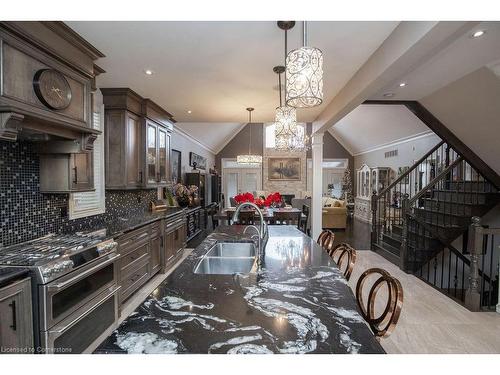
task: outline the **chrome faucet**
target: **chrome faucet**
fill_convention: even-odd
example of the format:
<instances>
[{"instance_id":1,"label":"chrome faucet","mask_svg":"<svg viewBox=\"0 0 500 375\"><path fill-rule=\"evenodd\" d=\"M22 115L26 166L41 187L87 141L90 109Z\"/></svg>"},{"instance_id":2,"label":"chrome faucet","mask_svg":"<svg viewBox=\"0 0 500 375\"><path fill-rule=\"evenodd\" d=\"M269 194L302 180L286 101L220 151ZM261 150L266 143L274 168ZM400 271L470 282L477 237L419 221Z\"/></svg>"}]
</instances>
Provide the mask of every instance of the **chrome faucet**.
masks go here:
<instances>
[{"instance_id":1,"label":"chrome faucet","mask_svg":"<svg viewBox=\"0 0 500 375\"><path fill-rule=\"evenodd\" d=\"M233 216L233 221L236 222L238 221L240 211L244 207L252 207L256 209L259 215L260 219L260 230L254 225L249 226L244 229L243 233L247 233L246 232L248 228L254 228L258 233L259 238L258 245L259 259L260 259L262 243L267 233L267 223L265 222L263 214L259 207L255 204L250 202L244 202L238 206Z\"/></svg>"}]
</instances>

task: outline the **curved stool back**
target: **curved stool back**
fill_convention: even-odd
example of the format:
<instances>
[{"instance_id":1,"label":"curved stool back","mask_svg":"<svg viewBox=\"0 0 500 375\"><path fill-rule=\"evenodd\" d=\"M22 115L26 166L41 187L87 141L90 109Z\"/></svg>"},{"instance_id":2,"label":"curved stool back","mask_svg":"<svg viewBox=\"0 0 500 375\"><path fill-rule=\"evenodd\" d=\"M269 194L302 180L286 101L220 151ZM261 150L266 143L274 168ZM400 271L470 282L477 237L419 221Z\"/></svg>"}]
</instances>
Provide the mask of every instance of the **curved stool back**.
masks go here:
<instances>
[{"instance_id":1,"label":"curved stool back","mask_svg":"<svg viewBox=\"0 0 500 375\"><path fill-rule=\"evenodd\" d=\"M322 247L329 252L333 247L334 240L335 236L333 232L329 230L323 230L319 236L317 242Z\"/></svg>"},{"instance_id":2,"label":"curved stool back","mask_svg":"<svg viewBox=\"0 0 500 375\"><path fill-rule=\"evenodd\" d=\"M335 262L341 271L345 264L344 277L349 280L353 270L356 259L356 251L353 247L346 243L342 243L337 245L330 250L328 252L330 256Z\"/></svg>"},{"instance_id":3,"label":"curved stool back","mask_svg":"<svg viewBox=\"0 0 500 375\"><path fill-rule=\"evenodd\" d=\"M356 298L363 317L368 323L376 337L388 337L394 329L398 321L401 312L403 301L403 290L400 282L386 271L379 268L371 268L362 273L358 281L356 287ZM377 294L385 283L388 290L387 302L383 312L377 318L375 315L375 305ZM368 300L366 305L362 294L364 285L368 277L374 274L380 275L378 279L374 282L369 291Z\"/></svg>"}]
</instances>

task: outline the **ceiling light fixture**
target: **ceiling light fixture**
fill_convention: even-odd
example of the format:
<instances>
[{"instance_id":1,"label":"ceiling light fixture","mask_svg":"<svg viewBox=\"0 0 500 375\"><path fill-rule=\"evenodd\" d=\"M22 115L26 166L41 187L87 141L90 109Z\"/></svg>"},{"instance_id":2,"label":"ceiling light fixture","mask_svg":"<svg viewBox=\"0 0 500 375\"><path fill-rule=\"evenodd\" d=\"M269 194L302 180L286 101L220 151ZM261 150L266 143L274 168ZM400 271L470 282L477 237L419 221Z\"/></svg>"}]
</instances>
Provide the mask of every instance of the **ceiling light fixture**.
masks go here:
<instances>
[{"instance_id":1,"label":"ceiling light fixture","mask_svg":"<svg viewBox=\"0 0 500 375\"><path fill-rule=\"evenodd\" d=\"M404 87L408 84L405 82L401 82L399 85L399 87Z\"/></svg>"},{"instance_id":2,"label":"ceiling light fixture","mask_svg":"<svg viewBox=\"0 0 500 375\"><path fill-rule=\"evenodd\" d=\"M307 22L303 20L303 47L290 51L287 56L286 63L286 105L298 108L308 108L317 106L321 104L323 100L323 54L321 50L317 48L307 46Z\"/></svg>"},{"instance_id":3,"label":"ceiling light fixture","mask_svg":"<svg viewBox=\"0 0 500 375\"><path fill-rule=\"evenodd\" d=\"M383 96L386 97L391 98L389 97L394 97L395 95L394 93L390 92L386 93L384 93Z\"/></svg>"},{"instance_id":4,"label":"ceiling light fixture","mask_svg":"<svg viewBox=\"0 0 500 375\"><path fill-rule=\"evenodd\" d=\"M154 72L152 71L153 70L148 69L144 70L144 72L145 74L150 76L153 75Z\"/></svg>"},{"instance_id":5,"label":"ceiling light fixture","mask_svg":"<svg viewBox=\"0 0 500 375\"><path fill-rule=\"evenodd\" d=\"M190 114L193 112L190 110L188 110L187 113Z\"/></svg>"},{"instance_id":6,"label":"ceiling light fixture","mask_svg":"<svg viewBox=\"0 0 500 375\"><path fill-rule=\"evenodd\" d=\"M473 38L478 38L484 35L485 33L485 31L483 30L478 30L474 32L471 36Z\"/></svg>"},{"instance_id":7,"label":"ceiling light fixture","mask_svg":"<svg viewBox=\"0 0 500 375\"><path fill-rule=\"evenodd\" d=\"M249 149L248 154L238 155L237 156L237 163L239 164L252 165L261 164L262 162L262 156L260 155L252 154L251 150L252 134L252 127L251 114L254 109L250 107L245 109L249 112L249 120L248 124L250 127L249 145Z\"/></svg>"}]
</instances>

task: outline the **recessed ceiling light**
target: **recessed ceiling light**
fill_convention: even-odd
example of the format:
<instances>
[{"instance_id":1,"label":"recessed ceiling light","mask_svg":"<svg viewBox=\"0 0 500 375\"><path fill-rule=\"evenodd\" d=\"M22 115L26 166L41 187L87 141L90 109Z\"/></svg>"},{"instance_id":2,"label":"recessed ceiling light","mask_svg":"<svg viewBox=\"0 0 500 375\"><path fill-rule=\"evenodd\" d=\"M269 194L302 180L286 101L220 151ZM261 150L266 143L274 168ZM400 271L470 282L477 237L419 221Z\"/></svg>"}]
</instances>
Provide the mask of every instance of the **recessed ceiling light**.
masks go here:
<instances>
[{"instance_id":1,"label":"recessed ceiling light","mask_svg":"<svg viewBox=\"0 0 500 375\"><path fill-rule=\"evenodd\" d=\"M384 97L394 97L395 95L394 93L390 92L383 94Z\"/></svg>"},{"instance_id":2,"label":"recessed ceiling light","mask_svg":"<svg viewBox=\"0 0 500 375\"><path fill-rule=\"evenodd\" d=\"M144 72L145 74L150 76L153 75L154 72L152 71L153 70L148 69L144 70Z\"/></svg>"},{"instance_id":3,"label":"recessed ceiling light","mask_svg":"<svg viewBox=\"0 0 500 375\"><path fill-rule=\"evenodd\" d=\"M483 30L478 30L474 32L471 36L473 38L478 38L484 35L485 33L485 31Z\"/></svg>"},{"instance_id":4,"label":"recessed ceiling light","mask_svg":"<svg viewBox=\"0 0 500 375\"><path fill-rule=\"evenodd\" d=\"M399 85L399 87L405 87L407 85L406 82L401 82Z\"/></svg>"},{"instance_id":5,"label":"recessed ceiling light","mask_svg":"<svg viewBox=\"0 0 500 375\"><path fill-rule=\"evenodd\" d=\"M190 110L188 110L187 113L190 114L193 112Z\"/></svg>"}]
</instances>

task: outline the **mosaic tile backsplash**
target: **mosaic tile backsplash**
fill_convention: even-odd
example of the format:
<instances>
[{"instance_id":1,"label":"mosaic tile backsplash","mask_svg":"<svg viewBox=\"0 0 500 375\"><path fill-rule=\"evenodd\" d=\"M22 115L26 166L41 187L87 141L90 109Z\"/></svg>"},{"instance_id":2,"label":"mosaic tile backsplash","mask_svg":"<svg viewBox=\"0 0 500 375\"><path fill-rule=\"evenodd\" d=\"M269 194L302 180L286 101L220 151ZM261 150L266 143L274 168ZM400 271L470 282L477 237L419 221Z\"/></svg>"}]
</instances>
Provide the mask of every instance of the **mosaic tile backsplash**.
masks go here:
<instances>
[{"instance_id":1,"label":"mosaic tile backsplash","mask_svg":"<svg viewBox=\"0 0 500 375\"><path fill-rule=\"evenodd\" d=\"M94 229L107 218L123 215L132 215L141 213L149 209L149 202L156 197L156 190L116 191L106 191L106 213L73 220L69 220L67 211L69 194L41 194L39 188L39 159L36 153L31 152L31 144L27 142L10 142L0 141L0 247L27 241L51 233L61 233Z\"/></svg>"}]
</instances>

